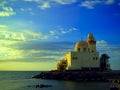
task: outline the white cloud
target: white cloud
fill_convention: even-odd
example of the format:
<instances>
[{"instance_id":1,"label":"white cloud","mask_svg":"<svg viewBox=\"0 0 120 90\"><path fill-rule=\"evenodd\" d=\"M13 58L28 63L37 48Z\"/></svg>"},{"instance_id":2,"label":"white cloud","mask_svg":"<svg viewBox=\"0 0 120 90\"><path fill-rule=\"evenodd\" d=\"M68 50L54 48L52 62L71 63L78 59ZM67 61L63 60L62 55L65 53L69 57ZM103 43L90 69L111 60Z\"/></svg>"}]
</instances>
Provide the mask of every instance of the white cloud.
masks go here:
<instances>
[{"instance_id":1,"label":"white cloud","mask_svg":"<svg viewBox=\"0 0 120 90\"><path fill-rule=\"evenodd\" d=\"M43 3L50 2L48 3L52 3L65 4L71 4L77 2L77 0L25 0L23 1L30 2Z\"/></svg>"},{"instance_id":2,"label":"white cloud","mask_svg":"<svg viewBox=\"0 0 120 90\"><path fill-rule=\"evenodd\" d=\"M55 35L55 31L54 30L50 30L52 31L49 31L50 35Z\"/></svg>"},{"instance_id":3,"label":"white cloud","mask_svg":"<svg viewBox=\"0 0 120 90\"><path fill-rule=\"evenodd\" d=\"M4 17L7 16L5 17L10 16L16 14L16 12L14 12L14 10L10 7L3 7L2 9L4 10L0 12L0 16L3 17Z\"/></svg>"},{"instance_id":4,"label":"white cloud","mask_svg":"<svg viewBox=\"0 0 120 90\"><path fill-rule=\"evenodd\" d=\"M48 35L49 37L53 37L57 39L62 35L70 33L75 31L79 29L75 28L71 28L67 29L65 28L59 27L55 30L50 30Z\"/></svg>"},{"instance_id":5,"label":"white cloud","mask_svg":"<svg viewBox=\"0 0 120 90\"><path fill-rule=\"evenodd\" d=\"M104 40L99 40L101 41L97 41L97 45L99 46L103 45L107 45L107 42Z\"/></svg>"},{"instance_id":6,"label":"white cloud","mask_svg":"<svg viewBox=\"0 0 120 90\"><path fill-rule=\"evenodd\" d=\"M20 8L20 11L32 11L32 8Z\"/></svg>"},{"instance_id":7,"label":"white cloud","mask_svg":"<svg viewBox=\"0 0 120 90\"><path fill-rule=\"evenodd\" d=\"M107 4L112 4L116 1L114 0L107 0L106 3Z\"/></svg>"},{"instance_id":8,"label":"white cloud","mask_svg":"<svg viewBox=\"0 0 120 90\"><path fill-rule=\"evenodd\" d=\"M22 58L23 56L23 50L19 50L8 47L2 46L0 44L1 48L0 51L0 55L1 59L0 60L7 60L11 59Z\"/></svg>"},{"instance_id":9,"label":"white cloud","mask_svg":"<svg viewBox=\"0 0 120 90\"><path fill-rule=\"evenodd\" d=\"M109 55L107 56L110 56L110 59L109 59L111 66L112 69L120 69L119 65L120 61L119 62L120 56L120 44L110 44L108 43L104 40L99 40L101 41L97 41L97 50L100 54L100 55L104 53Z\"/></svg>"},{"instance_id":10,"label":"white cloud","mask_svg":"<svg viewBox=\"0 0 120 90\"><path fill-rule=\"evenodd\" d=\"M48 36L43 34L39 32L38 34L38 32L34 32L29 30L25 30L20 32L16 32L8 30L0 30L0 40L8 40L21 41L26 41L40 39L48 39Z\"/></svg>"},{"instance_id":11,"label":"white cloud","mask_svg":"<svg viewBox=\"0 0 120 90\"><path fill-rule=\"evenodd\" d=\"M43 10L47 8L50 8L51 6L49 2L45 2L37 7L39 7L39 8Z\"/></svg>"},{"instance_id":12,"label":"white cloud","mask_svg":"<svg viewBox=\"0 0 120 90\"><path fill-rule=\"evenodd\" d=\"M30 2L35 1L33 0L25 0L23 1Z\"/></svg>"},{"instance_id":13,"label":"white cloud","mask_svg":"<svg viewBox=\"0 0 120 90\"><path fill-rule=\"evenodd\" d=\"M40 39L48 39L48 36L43 34L40 32L34 32L26 30L21 33L29 40Z\"/></svg>"},{"instance_id":14,"label":"white cloud","mask_svg":"<svg viewBox=\"0 0 120 90\"><path fill-rule=\"evenodd\" d=\"M19 10L23 12L27 12L32 15L36 15L33 10L33 8L20 8Z\"/></svg>"},{"instance_id":15,"label":"white cloud","mask_svg":"<svg viewBox=\"0 0 120 90\"><path fill-rule=\"evenodd\" d=\"M61 34L65 34L78 30L77 28L73 28L65 29L61 28L59 29L61 33Z\"/></svg>"},{"instance_id":16,"label":"white cloud","mask_svg":"<svg viewBox=\"0 0 120 90\"><path fill-rule=\"evenodd\" d=\"M75 31L79 29L75 28L66 28L58 27L58 28L54 30L50 30L49 32L44 34L44 33L39 32L35 32L31 30L28 29L28 30L23 29L25 30L19 30L15 31L10 29L11 27L6 25L0 24L0 40L5 40L20 41L27 41L40 39L40 40L55 39L53 38L57 39L62 35L70 33ZM26 27L26 25L22 23L18 23L17 25L17 23L13 26L15 26L19 25L20 26L15 28L24 27L22 26ZM32 21L29 23L34 23Z\"/></svg>"},{"instance_id":17,"label":"white cloud","mask_svg":"<svg viewBox=\"0 0 120 90\"><path fill-rule=\"evenodd\" d=\"M120 2L118 4L120 7Z\"/></svg>"},{"instance_id":18,"label":"white cloud","mask_svg":"<svg viewBox=\"0 0 120 90\"><path fill-rule=\"evenodd\" d=\"M116 1L114 0L25 0L23 1L29 2L33 2L37 3L39 8L43 10L49 8L53 7L57 5L65 5L69 4L80 3L80 5L79 6L88 8L89 9L94 9L95 6L99 4L100 5L101 4L106 5L110 5L114 3Z\"/></svg>"},{"instance_id":19,"label":"white cloud","mask_svg":"<svg viewBox=\"0 0 120 90\"><path fill-rule=\"evenodd\" d=\"M49 8L50 8L56 4L63 5L67 4L71 4L77 2L77 0L23 0L26 2L33 2L37 3L39 8L43 10Z\"/></svg>"},{"instance_id":20,"label":"white cloud","mask_svg":"<svg viewBox=\"0 0 120 90\"><path fill-rule=\"evenodd\" d=\"M2 28L6 28L8 26L1 24L0 25L0 30Z\"/></svg>"},{"instance_id":21,"label":"white cloud","mask_svg":"<svg viewBox=\"0 0 120 90\"><path fill-rule=\"evenodd\" d=\"M91 1L87 0L83 2L80 4L80 6L90 8L88 9L93 9L96 4L100 3L100 1L99 0L95 0Z\"/></svg>"},{"instance_id":22,"label":"white cloud","mask_svg":"<svg viewBox=\"0 0 120 90\"><path fill-rule=\"evenodd\" d=\"M25 0L23 1L30 2L40 2L44 0Z\"/></svg>"},{"instance_id":23,"label":"white cloud","mask_svg":"<svg viewBox=\"0 0 120 90\"><path fill-rule=\"evenodd\" d=\"M79 6L85 7L89 9L94 9L95 6L99 4L109 5L114 3L116 1L114 0L86 0L82 2L81 3Z\"/></svg>"},{"instance_id":24,"label":"white cloud","mask_svg":"<svg viewBox=\"0 0 120 90\"><path fill-rule=\"evenodd\" d=\"M71 28L67 29L63 28L59 27L61 28L57 28L59 29L49 31L50 35L60 35L65 34L78 30L77 28Z\"/></svg>"},{"instance_id":25,"label":"white cloud","mask_svg":"<svg viewBox=\"0 0 120 90\"><path fill-rule=\"evenodd\" d=\"M71 4L77 2L77 0L52 0L55 2L59 4Z\"/></svg>"}]
</instances>

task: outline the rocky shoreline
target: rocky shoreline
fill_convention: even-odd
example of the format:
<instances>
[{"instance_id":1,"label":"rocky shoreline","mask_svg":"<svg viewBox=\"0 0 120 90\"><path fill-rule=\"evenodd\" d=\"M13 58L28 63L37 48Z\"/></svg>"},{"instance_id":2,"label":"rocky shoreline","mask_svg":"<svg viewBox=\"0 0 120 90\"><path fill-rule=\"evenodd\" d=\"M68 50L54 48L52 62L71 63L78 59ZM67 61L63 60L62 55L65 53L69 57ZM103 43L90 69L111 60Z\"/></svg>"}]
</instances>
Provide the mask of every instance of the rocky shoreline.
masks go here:
<instances>
[{"instance_id":1,"label":"rocky shoreline","mask_svg":"<svg viewBox=\"0 0 120 90\"><path fill-rule=\"evenodd\" d=\"M49 71L47 72L42 72L39 74L32 77L32 78L41 79L57 80L65 80L74 81L85 82L89 82L93 81L98 82L109 82L110 79L116 79L120 80L120 72L105 71L104 72L102 71Z\"/></svg>"}]
</instances>

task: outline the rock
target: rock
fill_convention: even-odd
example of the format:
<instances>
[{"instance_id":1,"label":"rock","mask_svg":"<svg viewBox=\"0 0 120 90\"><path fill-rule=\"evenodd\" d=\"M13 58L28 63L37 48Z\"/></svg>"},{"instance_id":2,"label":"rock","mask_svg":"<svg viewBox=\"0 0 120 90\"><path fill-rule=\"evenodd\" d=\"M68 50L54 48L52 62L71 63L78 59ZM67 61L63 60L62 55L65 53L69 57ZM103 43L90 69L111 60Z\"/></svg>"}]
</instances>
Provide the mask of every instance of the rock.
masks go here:
<instances>
[{"instance_id":1,"label":"rock","mask_svg":"<svg viewBox=\"0 0 120 90\"><path fill-rule=\"evenodd\" d=\"M52 85L48 85L40 84L41 85L36 85L36 88L40 88L47 87L52 87Z\"/></svg>"},{"instance_id":2,"label":"rock","mask_svg":"<svg viewBox=\"0 0 120 90\"><path fill-rule=\"evenodd\" d=\"M119 88L115 87L111 87L110 90L119 90Z\"/></svg>"}]
</instances>

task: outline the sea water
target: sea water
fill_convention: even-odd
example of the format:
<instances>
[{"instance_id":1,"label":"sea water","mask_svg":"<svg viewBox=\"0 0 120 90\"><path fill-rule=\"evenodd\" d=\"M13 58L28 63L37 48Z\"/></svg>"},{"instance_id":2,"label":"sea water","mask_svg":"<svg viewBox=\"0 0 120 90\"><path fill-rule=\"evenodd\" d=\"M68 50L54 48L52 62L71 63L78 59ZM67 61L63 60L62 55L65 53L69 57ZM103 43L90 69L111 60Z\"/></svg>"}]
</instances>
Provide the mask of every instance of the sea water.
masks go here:
<instances>
[{"instance_id":1,"label":"sea water","mask_svg":"<svg viewBox=\"0 0 120 90\"><path fill-rule=\"evenodd\" d=\"M109 90L110 88L110 84L108 83L88 82L80 82L66 81L50 80L35 79L31 78L33 75L36 75L40 73L41 72L36 71L38 72L32 71L0 71L0 90ZM52 87L46 87L40 88L36 88L36 85L41 85L39 84L52 85Z\"/></svg>"}]
</instances>

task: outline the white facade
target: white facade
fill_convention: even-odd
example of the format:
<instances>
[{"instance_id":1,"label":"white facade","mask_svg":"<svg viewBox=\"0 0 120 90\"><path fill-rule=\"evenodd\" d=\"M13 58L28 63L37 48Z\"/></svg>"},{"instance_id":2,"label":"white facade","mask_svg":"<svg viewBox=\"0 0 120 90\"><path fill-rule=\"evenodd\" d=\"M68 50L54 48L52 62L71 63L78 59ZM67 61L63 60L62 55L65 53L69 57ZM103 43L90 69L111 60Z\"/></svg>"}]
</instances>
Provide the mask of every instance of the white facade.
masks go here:
<instances>
[{"instance_id":1,"label":"white facade","mask_svg":"<svg viewBox=\"0 0 120 90\"><path fill-rule=\"evenodd\" d=\"M67 62L67 68L65 69L71 70L75 70L85 68L90 68L88 69L95 68L100 68L100 65L99 54L96 50L96 42L92 34L89 34L87 40L87 41L80 40L82 41L78 42L77 41L74 51L67 52L65 58L65 59Z\"/></svg>"}]
</instances>

